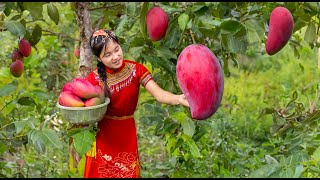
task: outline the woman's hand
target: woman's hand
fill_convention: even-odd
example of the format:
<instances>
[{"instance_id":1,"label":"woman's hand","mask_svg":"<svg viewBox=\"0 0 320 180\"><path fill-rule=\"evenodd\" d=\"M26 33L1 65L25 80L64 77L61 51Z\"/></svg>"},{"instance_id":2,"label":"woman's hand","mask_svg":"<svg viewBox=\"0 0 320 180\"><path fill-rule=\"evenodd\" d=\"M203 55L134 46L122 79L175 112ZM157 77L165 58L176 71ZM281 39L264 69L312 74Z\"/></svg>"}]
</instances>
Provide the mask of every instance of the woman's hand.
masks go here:
<instances>
[{"instance_id":1,"label":"woman's hand","mask_svg":"<svg viewBox=\"0 0 320 180\"><path fill-rule=\"evenodd\" d=\"M184 94L178 95L179 97L178 101L180 102L178 103L187 107L189 107L189 104Z\"/></svg>"}]
</instances>

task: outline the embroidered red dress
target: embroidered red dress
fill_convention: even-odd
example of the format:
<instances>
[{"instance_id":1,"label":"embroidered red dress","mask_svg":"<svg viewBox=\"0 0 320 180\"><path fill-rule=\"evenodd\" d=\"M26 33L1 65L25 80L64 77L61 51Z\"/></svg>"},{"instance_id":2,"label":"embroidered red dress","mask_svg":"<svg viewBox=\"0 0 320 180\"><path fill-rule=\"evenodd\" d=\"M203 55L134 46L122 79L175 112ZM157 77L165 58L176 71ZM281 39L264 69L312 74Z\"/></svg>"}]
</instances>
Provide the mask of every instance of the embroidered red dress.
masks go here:
<instances>
[{"instance_id":1,"label":"embroidered red dress","mask_svg":"<svg viewBox=\"0 0 320 180\"><path fill-rule=\"evenodd\" d=\"M107 83L112 94L105 117L98 124L98 130L96 137L96 148L94 154L87 153L84 175L85 178L102 177L100 178L110 177L119 178L140 177L140 168L135 120L133 115L137 105L140 85L145 86L152 78L151 73L141 64L137 62L126 60L124 60L122 66L115 71L106 68L107 74ZM94 85L103 85L103 83L100 79L96 68L85 78L88 80Z\"/></svg>"}]
</instances>

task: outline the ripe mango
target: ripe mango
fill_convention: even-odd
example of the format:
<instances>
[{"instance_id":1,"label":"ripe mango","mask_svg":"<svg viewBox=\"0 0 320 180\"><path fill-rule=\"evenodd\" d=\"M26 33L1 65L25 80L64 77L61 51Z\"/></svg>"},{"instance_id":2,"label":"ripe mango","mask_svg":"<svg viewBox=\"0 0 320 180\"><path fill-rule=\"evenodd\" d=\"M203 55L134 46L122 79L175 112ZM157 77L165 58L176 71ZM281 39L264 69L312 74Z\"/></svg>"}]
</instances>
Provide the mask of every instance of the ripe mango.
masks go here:
<instances>
[{"instance_id":1,"label":"ripe mango","mask_svg":"<svg viewBox=\"0 0 320 180\"><path fill-rule=\"evenodd\" d=\"M273 55L280 51L287 43L289 40L293 32L294 23L293 18L291 12L287 9L283 7L276 7L271 13L269 23L269 30L267 39L266 44L266 51L269 55Z\"/></svg>"},{"instance_id":2,"label":"ripe mango","mask_svg":"<svg viewBox=\"0 0 320 180\"><path fill-rule=\"evenodd\" d=\"M19 50L22 54L23 56L28 57L31 53L31 49L32 51L31 45L28 40L27 40L23 38L24 39L21 39L18 46L19 46Z\"/></svg>"},{"instance_id":3,"label":"ripe mango","mask_svg":"<svg viewBox=\"0 0 320 180\"><path fill-rule=\"evenodd\" d=\"M21 60L17 60L13 62L12 63L10 66L10 73L15 77L21 77L22 73L23 75L24 70L24 66Z\"/></svg>"},{"instance_id":4,"label":"ripe mango","mask_svg":"<svg viewBox=\"0 0 320 180\"><path fill-rule=\"evenodd\" d=\"M148 11L146 15L146 21L147 29L149 37L152 41L156 41L160 40L165 36L168 26L168 17L165 11L161 8L157 6L155 6Z\"/></svg>"},{"instance_id":5,"label":"ripe mango","mask_svg":"<svg viewBox=\"0 0 320 180\"><path fill-rule=\"evenodd\" d=\"M74 56L78 59L80 56L80 49L78 48L77 47L74 51Z\"/></svg>"},{"instance_id":6,"label":"ripe mango","mask_svg":"<svg viewBox=\"0 0 320 180\"><path fill-rule=\"evenodd\" d=\"M203 45L199 44L192 44L183 49L179 56L177 61L176 72L178 83L188 102L190 106L191 114L193 119L201 120L206 119L213 115L217 110L221 102L223 94L224 86L224 81L223 72L218 59L210 49Z\"/></svg>"},{"instance_id":7,"label":"ripe mango","mask_svg":"<svg viewBox=\"0 0 320 180\"><path fill-rule=\"evenodd\" d=\"M67 91L71 91L72 93L72 84L73 83L69 82L65 84L64 85L62 89L62 92Z\"/></svg>"},{"instance_id":8,"label":"ripe mango","mask_svg":"<svg viewBox=\"0 0 320 180\"><path fill-rule=\"evenodd\" d=\"M98 97L99 95L94 85L91 84L88 80L81 78L76 78L72 80L71 84L72 88L72 92L77 96L84 99L88 99L94 97Z\"/></svg>"},{"instance_id":9,"label":"ripe mango","mask_svg":"<svg viewBox=\"0 0 320 180\"><path fill-rule=\"evenodd\" d=\"M87 108L89 106L93 106L98 105L102 103L101 99L98 97L94 97L89 99L88 99L84 101L84 104Z\"/></svg>"},{"instance_id":10,"label":"ripe mango","mask_svg":"<svg viewBox=\"0 0 320 180\"><path fill-rule=\"evenodd\" d=\"M58 98L58 101L60 105L70 107L82 107L84 106L84 102L78 97L76 95L69 91L63 91L65 92L61 92Z\"/></svg>"},{"instance_id":11,"label":"ripe mango","mask_svg":"<svg viewBox=\"0 0 320 180\"><path fill-rule=\"evenodd\" d=\"M104 91L102 87L98 85L95 86L95 87L98 94L99 99L100 97L101 102L105 102L105 98Z\"/></svg>"}]
</instances>

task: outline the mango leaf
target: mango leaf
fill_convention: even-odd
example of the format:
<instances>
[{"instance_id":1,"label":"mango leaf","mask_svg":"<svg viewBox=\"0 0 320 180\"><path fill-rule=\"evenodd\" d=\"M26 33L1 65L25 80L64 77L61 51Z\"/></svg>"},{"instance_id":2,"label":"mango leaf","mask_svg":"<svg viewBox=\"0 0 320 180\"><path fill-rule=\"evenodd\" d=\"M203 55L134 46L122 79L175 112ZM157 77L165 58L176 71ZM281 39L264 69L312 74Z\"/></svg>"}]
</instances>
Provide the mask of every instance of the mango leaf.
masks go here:
<instances>
[{"instance_id":1,"label":"mango leaf","mask_svg":"<svg viewBox=\"0 0 320 180\"><path fill-rule=\"evenodd\" d=\"M254 171L248 176L251 178L267 178L275 172L279 170L280 168L281 170L281 166L277 164L267 164Z\"/></svg>"},{"instance_id":2,"label":"mango leaf","mask_svg":"<svg viewBox=\"0 0 320 180\"><path fill-rule=\"evenodd\" d=\"M317 161L320 161L320 145L314 152L312 156L313 159Z\"/></svg>"},{"instance_id":3,"label":"mango leaf","mask_svg":"<svg viewBox=\"0 0 320 180\"><path fill-rule=\"evenodd\" d=\"M174 150L177 142L177 138L175 137L170 137L167 142L166 147L167 152L170 154L172 153L172 150Z\"/></svg>"},{"instance_id":4,"label":"mango leaf","mask_svg":"<svg viewBox=\"0 0 320 180\"><path fill-rule=\"evenodd\" d=\"M12 82L1 87L0 90L0 96L4 96L8 95L17 89L17 82L16 80Z\"/></svg>"},{"instance_id":5,"label":"mango leaf","mask_svg":"<svg viewBox=\"0 0 320 180\"><path fill-rule=\"evenodd\" d=\"M16 121L14 122L13 122L15 126L16 132L16 134L19 134L25 126L27 123L27 121Z\"/></svg>"},{"instance_id":6,"label":"mango leaf","mask_svg":"<svg viewBox=\"0 0 320 180\"><path fill-rule=\"evenodd\" d=\"M176 54L172 53L168 48L162 46L162 47L155 49L155 50L160 58L161 57L162 57L169 60L169 59L173 58L171 59L177 59L177 58Z\"/></svg>"},{"instance_id":7,"label":"mango leaf","mask_svg":"<svg viewBox=\"0 0 320 180\"><path fill-rule=\"evenodd\" d=\"M189 16L186 14L184 13L180 15L178 19L178 23L181 30L184 31L189 20Z\"/></svg>"},{"instance_id":8,"label":"mango leaf","mask_svg":"<svg viewBox=\"0 0 320 180\"><path fill-rule=\"evenodd\" d=\"M184 112L179 112L174 114L173 113L172 117L178 120L178 121L181 125L183 129L183 133L189 137L191 138L194 134L195 130L195 126L193 121L189 118L187 116Z\"/></svg>"},{"instance_id":9,"label":"mango leaf","mask_svg":"<svg viewBox=\"0 0 320 180\"><path fill-rule=\"evenodd\" d=\"M299 30L306 25L306 22L302 20L299 19L295 22L294 23L293 33L294 33Z\"/></svg>"},{"instance_id":10,"label":"mango leaf","mask_svg":"<svg viewBox=\"0 0 320 180\"><path fill-rule=\"evenodd\" d=\"M21 97L17 102L22 105L28 106L32 106L36 105L35 100L30 97Z\"/></svg>"},{"instance_id":11,"label":"mango leaf","mask_svg":"<svg viewBox=\"0 0 320 180\"><path fill-rule=\"evenodd\" d=\"M293 166L290 166L285 169L280 171L279 176L281 178L291 178L294 176L294 172L293 168L292 170Z\"/></svg>"},{"instance_id":12,"label":"mango leaf","mask_svg":"<svg viewBox=\"0 0 320 180\"><path fill-rule=\"evenodd\" d=\"M223 34L221 35L222 39L222 44L224 48L225 48L232 53L245 53L247 48L247 44L246 41L242 40L242 38L236 38L231 34Z\"/></svg>"},{"instance_id":13,"label":"mango leaf","mask_svg":"<svg viewBox=\"0 0 320 180\"><path fill-rule=\"evenodd\" d=\"M304 168L302 164L297 164L295 168L294 175L293 174L292 178L299 178L302 174L304 172Z\"/></svg>"},{"instance_id":14,"label":"mango leaf","mask_svg":"<svg viewBox=\"0 0 320 180\"><path fill-rule=\"evenodd\" d=\"M191 139L190 139L186 141L190 149L191 154L192 156L197 158L201 158L203 157L200 153L200 151L198 147L195 142Z\"/></svg>"},{"instance_id":15,"label":"mango leaf","mask_svg":"<svg viewBox=\"0 0 320 180\"><path fill-rule=\"evenodd\" d=\"M312 44L315 40L317 36L315 24L311 21L310 21L306 30L305 34L304 39L308 44Z\"/></svg>"},{"instance_id":16,"label":"mango leaf","mask_svg":"<svg viewBox=\"0 0 320 180\"><path fill-rule=\"evenodd\" d=\"M140 31L143 37L146 39L148 35L147 32L146 19L146 15L148 11L149 2L143 2L142 8L140 12Z\"/></svg>"},{"instance_id":17,"label":"mango leaf","mask_svg":"<svg viewBox=\"0 0 320 180\"><path fill-rule=\"evenodd\" d=\"M34 90L32 93L38 97L39 99L43 99L48 100L52 98L52 95L47 92L39 90Z\"/></svg>"},{"instance_id":18,"label":"mango leaf","mask_svg":"<svg viewBox=\"0 0 320 180\"><path fill-rule=\"evenodd\" d=\"M41 132L38 130L34 129L30 131L29 130L28 137L28 142L32 142L32 144L33 144L35 148L38 153L44 153L46 149L45 145L42 140L40 136L41 136Z\"/></svg>"},{"instance_id":19,"label":"mango leaf","mask_svg":"<svg viewBox=\"0 0 320 180\"><path fill-rule=\"evenodd\" d=\"M24 8L29 11L33 18L34 17L36 19L40 19L44 16L42 15L43 9L43 4L46 4L42 2L24 2L23 5Z\"/></svg>"},{"instance_id":20,"label":"mango leaf","mask_svg":"<svg viewBox=\"0 0 320 180\"><path fill-rule=\"evenodd\" d=\"M64 147L63 146L61 140L60 141L59 137L55 131L51 129L44 129L41 131L41 135L40 137L44 143L44 144L60 150Z\"/></svg>"},{"instance_id":21,"label":"mango leaf","mask_svg":"<svg viewBox=\"0 0 320 180\"><path fill-rule=\"evenodd\" d=\"M175 8L171 6L166 5L162 3L159 4L159 6L167 13L179 12L183 11L179 8Z\"/></svg>"},{"instance_id":22,"label":"mango leaf","mask_svg":"<svg viewBox=\"0 0 320 180\"><path fill-rule=\"evenodd\" d=\"M271 156L269 155L265 155L266 162L269 164L278 164L279 162Z\"/></svg>"},{"instance_id":23,"label":"mango leaf","mask_svg":"<svg viewBox=\"0 0 320 180\"><path fill-rule=\"evenodd\" d=\"M220 24L221 33L224 34L229 33L234 34L244 27L242 24L237 21L232 20L228 20L223 22Z\"/></svg>"},{"instance_id":24,"label":"mango leaf","mask_svg":"<svg viewBox=\"0 0 320 180\"><path fill-rule=\"evenodd\" d=\"M58 25L59 19L59 13L57 8L54 4L54 3L51 2L47 4L47 10L48 14L51 19L52 20L54 21L56 25Z\"/></svg>"},{"instance_id":25,"label":"mango leaf","mask_svg":"<svg viewBox=\"0 0 320 180\"><path fill-rule=\"evenodd\" d=\"M75 150L79 155L81 157L86 153L92 148L92 144L95 140L95 137L91 132L87 131L83 131L78 133L72 136L73 138L74 146Z\"/></svg>"},{"instance_id":26,"label":"mango leaf","mask_svg":"<svg viewBox=\"0 0 320 180\"><path fill-rule=\"evenodd\" d=\"M138 3L134 2L128 2L126 3L127 7L126 5L126 11L128 15L133 16L134 16L134 15L136 11L136 4Z\"/></svg>"},{"instance_id":27,"label":"mango leaf","mask_svg":"<svg viewBox=\"0 0 320 180\"><path fill-rule=\"evenodd\" d=\"M119 35L123 30L124 25L126 24L128 20L128 16L126 14L122 16L121 19L120 23L118 25L116 30L114 31L116 35Z\"/></svg>"},{"instance_id":28,"label":"mango leaf","mask_svg":"<svg viewBox=\"0 0 320 180\"><path fill-rule=\"evenodd\" d=\"M31 45L31 46L35 46L40 40L42 35L42 28L37 24L36 24L33 30L32 35L29 40L29 41Z\"/></svg>"},{"instance_id":29,"label":"mango leaf","mask_svg":"<svg viewBox=\"0 0 320 180\"><path fill-rule=\"evenodd\" d=\"M23 37L25 35L26 31L24 26L18 21L7 21L4 23L4 27L8 29L9 32L16 36Z\"/></svg>"}]
</instances>

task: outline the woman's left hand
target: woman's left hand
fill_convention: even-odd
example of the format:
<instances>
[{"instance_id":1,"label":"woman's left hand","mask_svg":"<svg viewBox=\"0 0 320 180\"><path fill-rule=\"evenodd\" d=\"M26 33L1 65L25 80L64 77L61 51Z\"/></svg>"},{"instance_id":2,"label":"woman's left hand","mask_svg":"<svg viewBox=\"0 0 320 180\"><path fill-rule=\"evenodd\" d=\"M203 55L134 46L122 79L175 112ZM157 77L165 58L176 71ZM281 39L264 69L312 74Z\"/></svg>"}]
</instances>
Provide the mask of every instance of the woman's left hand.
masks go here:
<instances>
[{"instance_id":1,"label":"woman's left hand","mask_svg":"<svg viewBox=\"0 0 320 180\"><path fill-rule=\"evenodd\" d=\"M178 103L187 107L189 107L189 104L184 94L178 95L179 97L178 101L180 102Z\"/></svg>"}]
</instances>

